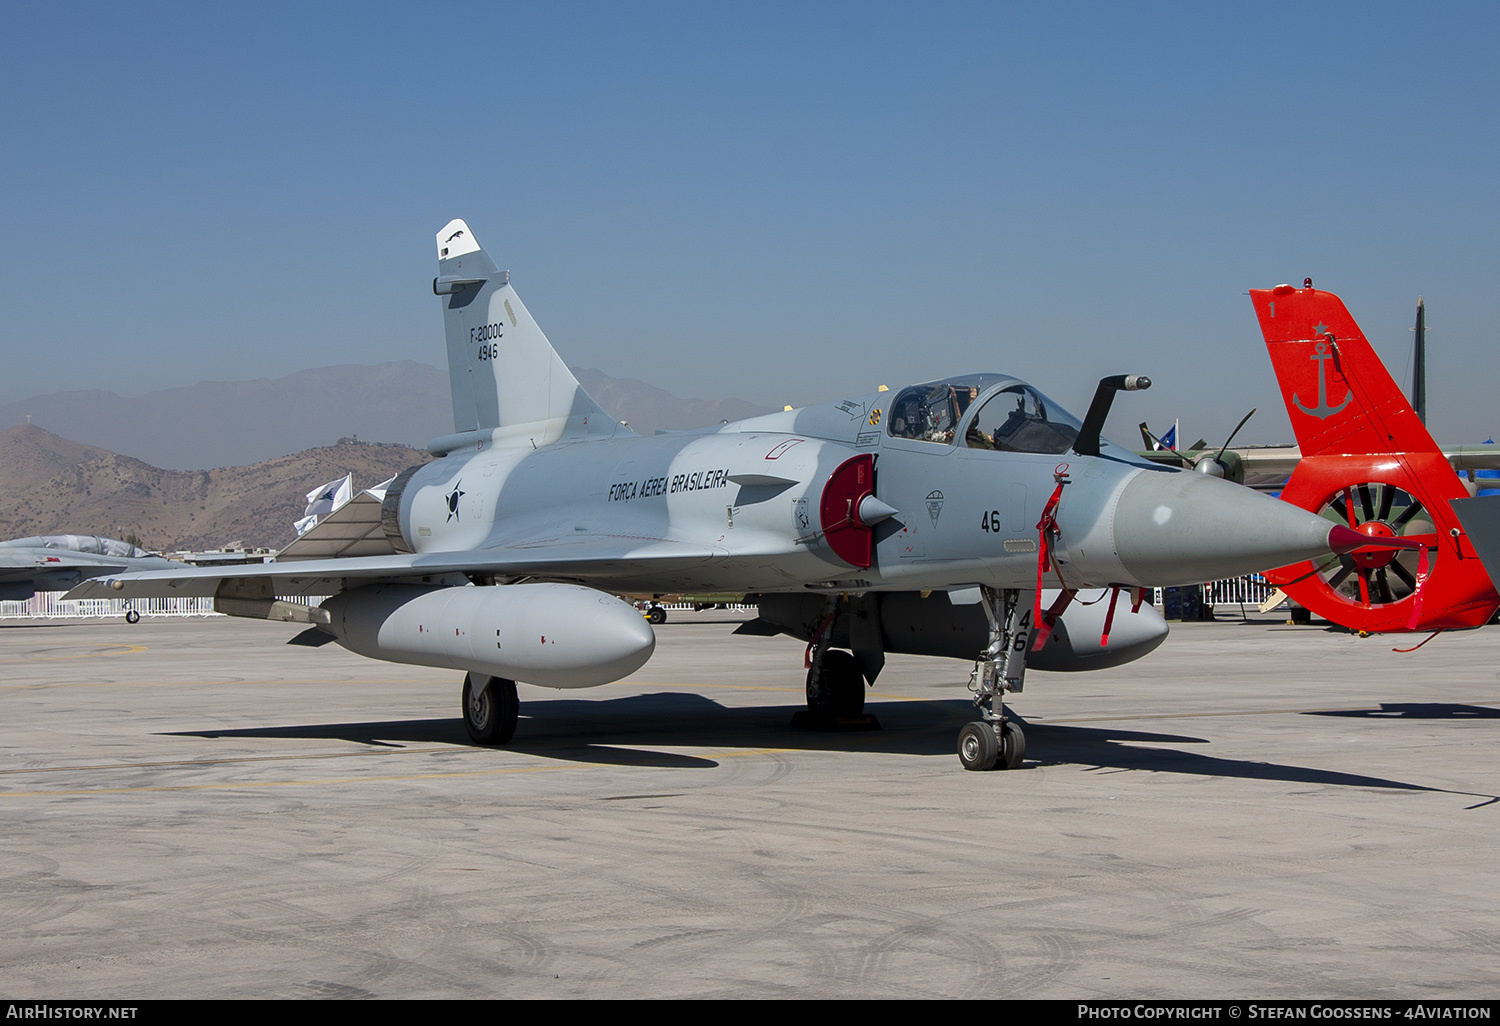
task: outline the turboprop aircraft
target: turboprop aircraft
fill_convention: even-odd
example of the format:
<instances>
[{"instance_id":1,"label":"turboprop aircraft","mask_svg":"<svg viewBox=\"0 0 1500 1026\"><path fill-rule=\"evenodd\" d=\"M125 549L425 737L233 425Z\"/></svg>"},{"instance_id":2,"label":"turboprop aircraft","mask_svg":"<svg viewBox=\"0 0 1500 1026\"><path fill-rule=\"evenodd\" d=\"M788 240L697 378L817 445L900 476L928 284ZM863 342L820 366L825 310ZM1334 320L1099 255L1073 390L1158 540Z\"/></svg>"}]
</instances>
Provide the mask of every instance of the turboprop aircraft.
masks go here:
<instances>
[{"instance_id":1,"label":"turboprop aircraft","mask_svg":"<svg viewBox=\"0 0 1500 1026\"><path fill-rule=\"evenodd\" d=\"M1166 626L1138 589L1219 579L1370 544L1370 539L1305 511L1205 475L1150 465L1100 437L1114 393L1147 387L1141 376L1105 377L1082 422L1027 382L996 373L958 375L692 432L641 437L614 420L584 392L465 221L453 220L436 235L439 274L432 287L443 308L456 430L428 445L438 459L399 474L386 490L380 513L389 554L131 575L81 585L73 595L212 595L222 613L311 624L296 641L337 643L371 657L465 670L462 705L465 728L479 745L509 741L518 720L516 680L561 689L618 681L644 664L654 649L654 631L618 593L729 592L754 594L761 614L747 629L805 639L809 721L826 724L859 710L889 651L973 659L971 683L978 718L960 731L959 758L969 770L1018 765L1025 751L1022 731L1005 712L1004 694L1021 691L1026 667L1066 670L1109 666L1145 654L1161 642ZM1072 600L1091 587L1109 600L1086 606ZM284 596L332 595L316 607Z\"/></svg>"},{"instance_id":2,"label":"turboprop aircraft","mask_svg":"<svg viewBox=\"0 0 1500 1026\"><path fill-rule=\"evenodd\" d=\"M1338 296L1313 288L1309 278L1301 289L1286 284L1250 293L1302 456L1280 496L1285 501L1346 523L1350 529L1384 544L1278 569L1265 576L1290 598L1327 620L1363 632L1435 631L1483 625L1495 615L1500 600L1468 534L1450 504L1471 494L1394 381ZM1405 540L1408 552L1387 547L1390 540Z\"/></svg>"},{"instance_id":3,"label":"turboprop aircraft","mask_svg":"<svg viewBox=\"0 0 1500 1026\"><path fill-rule=\"evenodd\" d=\"M27 600L37 591L58 591L73 587L86 578L132 571L181 568L179 564L148 552L126 541L91 535L62 534L21 538L0 542L0 600ZM140 615L132 610L127 617L132 623L138 621Z\"/></svg>"}]
</instances>

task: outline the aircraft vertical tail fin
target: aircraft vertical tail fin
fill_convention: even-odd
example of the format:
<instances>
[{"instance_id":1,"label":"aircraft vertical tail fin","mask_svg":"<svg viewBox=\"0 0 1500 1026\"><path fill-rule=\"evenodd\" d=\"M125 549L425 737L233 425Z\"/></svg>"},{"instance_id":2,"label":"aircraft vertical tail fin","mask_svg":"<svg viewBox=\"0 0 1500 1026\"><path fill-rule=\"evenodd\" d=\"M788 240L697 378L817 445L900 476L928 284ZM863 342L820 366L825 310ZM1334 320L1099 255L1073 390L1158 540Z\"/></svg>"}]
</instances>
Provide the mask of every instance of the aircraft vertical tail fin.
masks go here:
<instances>
[{"instance_id":1,"label":"aircraft vertical tail fin","mask_svg":"<svg viewBox=\"0 0 1500 1026\"><path fill-rule=\"evenodd\" d=\"M1302 455L1411 453L1441 451L1364 336L1340 298L1329 292L1283 285L1269 290L1251 290L1251 297Z\"/></svg>"},{"instance_id":2,"label":"aircraft vertical tail fin","mask_svg":"<svg viewBox=\"0 0 1500 1026\"><path fill-rule=\"evenodd\" d=\"M1422 552L1361 548L1331 561L1311 561L1266 573L1288 597L1333 622L1361 631L1420 631L1476 626L1489 620L1500 601L1449 503L1469 493L1337 295L1310 287L1299 289L1286 285L1250 293L1303 457L1280 495L1283 500L1334 519L1373 539L1400 537L1422 543Z\"/></svg>"},{"instance_id":3,"label":"aircraft vertical tail fin","mask_svg":"<svg viewBox=\"0 0 1500 1026\"><path fill-rule=\"evenodd\" d=\"M436 235L439 271L432 288L442 301L456 434L433 440L428 447L435 452L449 451L469 444L532 447L581 436L605 437L629 431L613 419L583 390L511 287L508 272L499 269L462 219L453 219Z\"/></svg>"}]
</instances>

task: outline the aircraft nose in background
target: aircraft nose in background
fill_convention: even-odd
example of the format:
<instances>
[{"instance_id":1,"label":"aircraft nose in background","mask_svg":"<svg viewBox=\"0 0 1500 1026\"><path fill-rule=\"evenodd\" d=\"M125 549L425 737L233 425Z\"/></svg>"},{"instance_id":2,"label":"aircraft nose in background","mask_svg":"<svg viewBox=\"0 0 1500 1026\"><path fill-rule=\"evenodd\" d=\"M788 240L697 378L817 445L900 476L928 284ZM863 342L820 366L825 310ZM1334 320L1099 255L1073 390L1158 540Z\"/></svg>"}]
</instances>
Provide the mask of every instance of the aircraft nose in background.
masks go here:
<instances>
[{"instance_id":1,"label":"aircraft nose in background","mask_svg":"<svg viewBox=\"0 0 1500 1026\"><path fill-rule=\"evenodd\" d=\"M1334 551L1339 526L1317 515L1227 481L1195 473L1142 472L1124 486L1114 512L1114 538L1118 559L1138 584L1154 586L1197 584L1285 566Z\"/></svg>"}]
</instances>

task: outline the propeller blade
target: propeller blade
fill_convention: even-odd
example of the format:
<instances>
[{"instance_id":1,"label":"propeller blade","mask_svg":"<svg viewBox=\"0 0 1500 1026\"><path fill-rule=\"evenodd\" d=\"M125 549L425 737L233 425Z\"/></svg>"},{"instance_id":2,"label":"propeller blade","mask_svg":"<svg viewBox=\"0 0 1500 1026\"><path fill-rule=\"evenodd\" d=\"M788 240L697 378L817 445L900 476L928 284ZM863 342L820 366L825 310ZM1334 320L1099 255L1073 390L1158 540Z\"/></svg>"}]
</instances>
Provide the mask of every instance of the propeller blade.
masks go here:
<instances>
[{"instance_id":1,"label":"propeller blade","mask_svg":"<svg viewBox=\"0 0 1500 1026\"><path fill-rule=\"evenodd\" d=\"M1407 508L1397 515L1396 519L1390 522L1390 526L1398 530L1422 511L1423 507L1419 500L1413 497L1411 504L1406 507Z\"/></svg>"},{"instance_id":2,"label":"propeller blade","mask_svg":"<svg viewBox=\"0 0 1500 1026\"><path fill-rule=\"evenodd\" d=\"M1383 521L1387 520L1391 511L1397 489L1388 485L1383 485L1381 489L1381 494L1379 512L1376 519Z\"/></svg>"},{"instance_id":3,"label":"propeller blade","mask_svg":"<svg viewBox=\"0 0 1500 1026\"><path fill-rule=\"evenodd\" d=\"M1354 565L1350 562L1341 568L1339 572L1332 577L1327 582L1330 588L1336 591L1340 585L1354 570Z\"/></svg>"},{"instance_id":4,"label":"propeller blade","mask_svg":"<svg viewBox=\"0 0 1500 1026\"><path fill-rule=\"evenodd\" d=\"M1361 506L1364 516L1364 521L1369 521L1375 519L1375 509L1368 484L1361 484L1358 489L1361 501Z\"/></svg>"},{"instance_id":5,"label":"propeller blade","mask_svg":"<svg viewBox=\"0 0 1500 1026\"><path fill-rule=\"evenodd\" d=\"M1221 448L1215 458L1219 460L1227 449L1235 436L1250 418L1257 412L1256 408L1252 408L1239 423L1230 434Z\"/></svg>"},{"instance_id":6,"label":"propeller blade","mask_svg":"<svg viewBox=\"0 0 1500 1026\"><path fill-rule=\"evenodd\" d=\"M1385 568L1381 568L1375 572L1375 580L1382 602L1389 603L1396 601L1395 597L1389 584Z\"/></svg>"},{"instance_id":7,"label":"propeller blade","mask_svg":"<svg viewBox=\"0 0 1500 1026\"><path fill-rule=\"evenodd\" d=\"M1388 566L1408 587L1414 591L1418 585L1415 576L1398 561L1394 561Z\"/></svg>"}]
</instances>

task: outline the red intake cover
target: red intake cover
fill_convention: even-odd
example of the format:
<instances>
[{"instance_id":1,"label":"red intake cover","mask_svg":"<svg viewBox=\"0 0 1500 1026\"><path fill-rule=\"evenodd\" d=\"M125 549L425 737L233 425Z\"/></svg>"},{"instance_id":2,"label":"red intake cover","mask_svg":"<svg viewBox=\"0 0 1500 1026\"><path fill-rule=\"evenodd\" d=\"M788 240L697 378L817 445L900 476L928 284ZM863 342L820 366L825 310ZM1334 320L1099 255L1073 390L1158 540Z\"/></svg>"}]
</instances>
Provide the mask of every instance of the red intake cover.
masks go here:
<instances>
[{"instance_id":1,"label":"red intake cover","mask_svg":"<svg viewBox=\"0 0 1500 1026\"><path fill-rule=\"evenodd\" d=\"M867 453L850 458L836 468L824 488L820 506L821 525L828 545L836 556L855 567L869 568L873 557L873 531L859 519L859 507L862 500L873 492L873 455Z\"/></svg>"}]
</instances>

